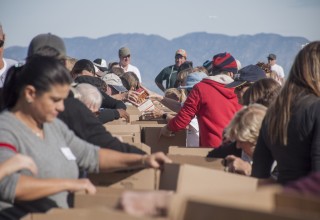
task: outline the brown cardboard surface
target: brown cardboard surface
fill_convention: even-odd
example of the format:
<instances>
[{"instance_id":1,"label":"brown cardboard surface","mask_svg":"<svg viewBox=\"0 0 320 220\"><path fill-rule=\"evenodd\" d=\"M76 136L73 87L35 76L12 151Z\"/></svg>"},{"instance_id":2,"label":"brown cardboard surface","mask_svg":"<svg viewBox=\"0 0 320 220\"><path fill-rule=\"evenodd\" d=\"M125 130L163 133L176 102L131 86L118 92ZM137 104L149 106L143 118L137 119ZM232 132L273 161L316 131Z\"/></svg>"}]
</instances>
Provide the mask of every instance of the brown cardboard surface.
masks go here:
<instances>
[{"instance_id":1,"label":"brown cardboard surface","mask_svg":"<svg viewBox=\"0 0 320 220\"><path fill-rule=\"evenodd\" d=\"M151 153L160 151L168 154L168 150L169 146L186 146L186 133L185 129L175 133L175 136L171 137L165 137L163 136L159 137L160 131L164 124L151 125L145 124L147 125L141 125L142 130L141 131L141 138L142 142L150 146L151 146Z\"/></svg>"},{"instance_id":2,"label":"brown cardboard surface","mask_svg":"<svg viewBox=\"0 0 320 220\"><path fill-rule=\"evenodd\" d=\"M209 151L213 150L213 148L209 148L195 147L175 146L170 146L168 152L168 154L173 155L188 155L201 156L206 157Z\"/></svg>"},{"instance_id":3,"label":"brown cardboard surface","mask_svg":"<svg viewBox=\"0 0 320 220\"><path fill-rule=\"evenodd\" d=\"M139 125L133 125L129 124L123 125L114 125L104 124L104 126L108 132L109 131L111 134L121 136L125 142L132 143L141 143L141 129Z\"/></svg>"},{"instance_id":4,"label":"brown cardboard surface","mask_svg":"<svg viewBox=\"0 0 320 220\"><path fill-rule=\"evenodd\" d=\"M159 189L166 190L173 190L181 194L200 195L204 195L213 193L230 192L237 192L256 191L257 187L258 181L257 179L236 174L227 173L219 170L211 169L203 167L186 164L173 164L165 164L164 169L161 173L160 178Z\"/></svg>"},{"instance_id":5,"label":"brown cardboard surface","mask_svg":"<svg viewBox=\"0 0 320 220\"><path fill-rule=\"evenodd\" d=\"M166 120L160 119L162 120L158 119L160 120L142 120L140 116L140 119L136 121L131 122L131 124L137 124L141 125L148 124L152 125L155 124L167 124Z\"/></svg>"},{"instance_id":6,"label":"brown cardboard surface","mask_svg":"<svg viewBox=\"0 0 320 220\"><path fill-rule=\"evenodd\" d=\"M224 159L216 158L207 158L203 156L187 155L173 155L169 154L167 155L174 163L181 164L189 164L204 167L210 168L223 171L224 170L224 166L222 164L222 160Z\"/></svg>"},{"instance_id":7,"label":"brown cardboard surface","mask_svg":"<svg viewBox=\"0 0 320 220\"><path fill-rule=\"evenodd\" d=\"M148 154L151 154L151 147L143 143L134 143L133 145L142 150Z\"/></svg>"},{"instance_id":8,"label":"brown cardboard surface","mask_svg":"<svg viewBox=\"0 0 320 220\"><path fill-rule=\"evenodd\" d=\"M218 200L212 200L207 198L195 197L180 197L174 202L176 206L180 207L178 211L174 212L171 212L171 219L182 220L189 220L193 219L202 220L212 219L227 220L233 219L238 220L258 219L259 220L301 220L303 219L301 215L293 215L289 213L278 213L271 210L257 208L251 205L259 203L259 201L263 202L264 196L257 200L258 196L254 199L249 193L246 198L244 194L241 201L252 200L246 205L241 205L239 198L238 203L228 204L226 201L222 202ZM234 193L233 197L235 198L239 195L235 194ZM223 197L220 198L223 200Z\"/></svg>"},{"instance_id":9,"label":"brown cardboard surface","mask_svg":"<svg viewBox=\"0 0 320 220\"><path fill-rule=\"evenodd\" d=\"M120 197L125 190L126 189L121 189L109 187L97 187L97 193L93 195L86 194L82 192L78 193L75 193L74 198L74 203L73 207L76 208L95 208L99 207L116 208L117 205Z\"/></svg>"},{"instance_id":10,"label":"brown cardboard surface","mask_svg":"<svg viewBox=\"0 0 320 220\"><path fill-rule=\"evenodd\" d=\"M277 193L275 196L275 205L277 210L280 211L288 211L293 213L297 212L302 213L305 215L309 215L318 217L319 220L320 218L320 198L312 195L304 195L293 192L291 193Z\"/></svg>"},{"instance_id":11,"label":"brown cardboard surface","mask_svg":"<svg viewBox=\"0 0 320 220\"><path fill-rule=\"evenodd\" d=\"M102 208L98 209L65 209L57 211L51 211L47 213L43 214L38 213L30 214L22 219L23 220L58 220L56 219L65 220L89 220L87 219L94 220L102 220L109 219L114 220L112 219L121 220L128 220L143 219L147 220L152 218L143 217L139 217L131 216L123 212L115 210L113 210L105 208Z\"/></svg>"},{"instance_id":12,"label":"brown cardboard surface","mask_svg":"<svg viewBox=\"0 0 320 220\"><path fill-rule=\"evenodd\" d=\"M111 121L106 123L108 125L123 125L127 124L127 121L125 119L121 118L119 118L119 119Z\"/></svg>"},{"instance_id":13,"label":"brown cardboard surface","mask_svg":"<svg viewBox=\"0 0 320 220\"><path fill-rule=\"evenodd\" d=\"M159 171L149 168L150 169L137 170L121 172L109 173L89 174L88 177L93 184L100 186L106 186L121 189L131 189L152 190L158 188L159 175Z\"/></svg>"}]
</instances>

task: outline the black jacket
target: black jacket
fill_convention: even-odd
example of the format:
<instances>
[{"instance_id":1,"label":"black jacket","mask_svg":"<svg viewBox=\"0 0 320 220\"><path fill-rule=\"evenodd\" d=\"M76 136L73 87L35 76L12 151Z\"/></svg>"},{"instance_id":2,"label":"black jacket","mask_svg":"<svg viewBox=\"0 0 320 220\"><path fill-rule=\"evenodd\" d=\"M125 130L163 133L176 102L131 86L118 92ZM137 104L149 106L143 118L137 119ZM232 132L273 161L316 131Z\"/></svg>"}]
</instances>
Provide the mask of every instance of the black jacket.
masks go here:
<instances>
[{"instance_id":1,"label":"black jacket","mask_svg":"<svg viewBox=\"0 0 320 220\"><path fill-rule=\"evenodd\" d=\"M132 153L145 154L145 152L132 145L125 143L123 143L113 136L107 131L103 125L85 105L80 101L71 96L64 100L65 109L63 112L59 113L58 118L65 122L70 129L73 130L76 135L82 139L88 141L88 142L101 147L110 149L122 152Z\"/></svg>"}]
</instances>

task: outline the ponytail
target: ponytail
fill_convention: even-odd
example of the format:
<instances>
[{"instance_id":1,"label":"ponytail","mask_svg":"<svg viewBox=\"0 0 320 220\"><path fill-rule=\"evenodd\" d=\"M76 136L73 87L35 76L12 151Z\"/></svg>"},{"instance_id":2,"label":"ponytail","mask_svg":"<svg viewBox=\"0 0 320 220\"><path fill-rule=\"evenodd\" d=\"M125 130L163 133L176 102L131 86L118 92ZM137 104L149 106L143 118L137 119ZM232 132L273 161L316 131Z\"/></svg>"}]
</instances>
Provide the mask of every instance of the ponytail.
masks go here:
<instances>
[{"instance_id":1,"label":"ponytail","mask_svg":"<svg viewBox=\"0 0 320 220\"><path fill-rule=\"evenodd\" d=\"M22 89L20 85L19 79L18 75L19 76L23 70L23 66L18 67L14 66L12 66L7 72L2 91L1 100L1 111L5 109L9 109L13 107L16 103L19 97L21 89Z\"/></svg>"}]
</instances>

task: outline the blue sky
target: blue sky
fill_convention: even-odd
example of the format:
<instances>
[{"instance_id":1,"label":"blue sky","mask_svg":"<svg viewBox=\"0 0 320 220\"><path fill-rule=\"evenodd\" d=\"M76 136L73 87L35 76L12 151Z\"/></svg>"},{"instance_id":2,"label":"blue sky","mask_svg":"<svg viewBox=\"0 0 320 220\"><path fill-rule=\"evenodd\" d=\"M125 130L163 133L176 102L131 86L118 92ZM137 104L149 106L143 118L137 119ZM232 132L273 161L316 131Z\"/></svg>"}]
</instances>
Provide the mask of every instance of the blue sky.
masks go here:
<instances>
[{"instance_id":1,"label":"blue sky","mask_svg":"<svg viewBox=\"0 0 320 220\"><path fill-rule=\"evenodd\" d=\"M320 0L270 0L266 1L258 0L196 0L163 0L159 1L149 0L124 0L120 1L108 0L92 0L88 1L74 0L0 0L0 21L7 36L6 48L14 45L27 46L32 38L39 33L51 32L62 37L70 37L83 36L91 38L97 38L118 33L133 33L154 34L170 39L192 32L200 32L217 33L235 36L245 34L251 35L259 33L274 33L286 36L300 36L312 41L320 39L320 30L319 26L320 16Z\"/></svg>"}]
</instances>

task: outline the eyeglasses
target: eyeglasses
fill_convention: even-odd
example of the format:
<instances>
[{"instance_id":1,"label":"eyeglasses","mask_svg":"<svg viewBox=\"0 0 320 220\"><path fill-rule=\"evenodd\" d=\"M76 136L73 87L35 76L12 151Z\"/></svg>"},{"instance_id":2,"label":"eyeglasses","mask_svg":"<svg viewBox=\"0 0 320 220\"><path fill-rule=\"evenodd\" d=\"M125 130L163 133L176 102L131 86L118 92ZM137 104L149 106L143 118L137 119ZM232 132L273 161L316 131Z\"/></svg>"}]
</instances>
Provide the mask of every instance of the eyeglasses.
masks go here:
<instances>
[{"instance_id":1,"label":"eyeglasses","mask_svg":"<svg viewBox=\"0 0 320 220\"><path fill-rule=\"evenodd\" d=\"M3 47L4 43L4 40L0 40L0 48Z\"/></svg>"}]
</instances>

